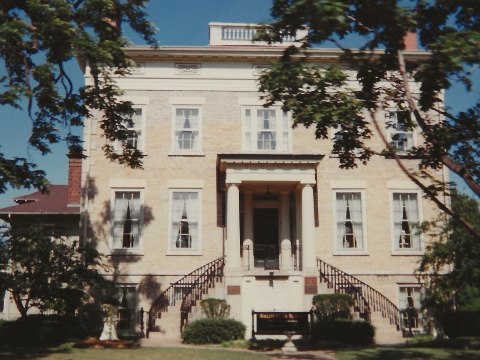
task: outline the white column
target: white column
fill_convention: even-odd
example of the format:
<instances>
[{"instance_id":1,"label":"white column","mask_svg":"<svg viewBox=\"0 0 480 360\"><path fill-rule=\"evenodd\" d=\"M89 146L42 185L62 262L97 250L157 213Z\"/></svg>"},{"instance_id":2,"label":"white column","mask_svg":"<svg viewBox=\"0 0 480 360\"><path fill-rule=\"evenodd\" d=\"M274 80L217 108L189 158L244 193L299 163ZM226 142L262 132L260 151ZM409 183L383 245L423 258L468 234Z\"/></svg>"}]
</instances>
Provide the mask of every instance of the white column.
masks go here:
<instances>
[{"instance_id":1,"label":"white column","mask_svg":"<svg viewBox=\"0 0 480 360\"><path fill-rule=\"evenodd\" d=\"M227 184L228 188L227 193L227 219L226 223L227 229L227 238L226 267L231 269L240 268L240 222L239 199L239 191L238 184L233 183Z\"/></svg>"},{"instance_id":2,"label":"white column","mask_svg":"<svg viewBox=\"0 0 480 360\"><path fill-rule=\"evenodd\" d=\"M314 206L313 188L311 184L304 184L302 191L302 245L303 271L310 271L315 270L316 266L315 237Z\"/></svg>"},{"instance_id":3,"label":"white column","mask_svg":"<svg viewBox=\"0 0 480 360\"><path fill-rule=\"evenodd\" d=\"M282 269L293 269L292 260L290 235L290 222L289 199L289 192L281 192L280 197L280 264Z\"/></svg>"},{"instance_id":4,"label":"white column","mask_svg":"<svg viewBox=\"0 0 480 360\"><path fill-rule=\"evenodd\" d=\"M253 249L253 196L251 191L245 191L244 194L244 211L243 232L244 236L243 243L243 262L244 268L248 270L252 270L254 266Z\"/></svg>"}]
</instances>

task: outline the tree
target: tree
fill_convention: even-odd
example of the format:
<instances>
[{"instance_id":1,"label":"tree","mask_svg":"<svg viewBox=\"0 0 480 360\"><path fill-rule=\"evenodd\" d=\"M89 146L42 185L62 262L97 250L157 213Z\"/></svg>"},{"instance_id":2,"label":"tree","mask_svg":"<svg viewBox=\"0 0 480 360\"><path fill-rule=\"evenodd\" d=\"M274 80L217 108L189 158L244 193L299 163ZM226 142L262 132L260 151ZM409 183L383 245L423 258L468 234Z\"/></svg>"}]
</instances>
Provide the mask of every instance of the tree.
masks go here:
<instances>
[{"instance_id":1,"label":"tree","mask_svg":"<svg viewBox=\"0 0 480 360\"><path fill-rule=\"evenodd\" d=\"M426 307L440 313L455 307L463 308L473 306L480 308L480 244L476 238L460 225L456 219L446 219L442 216L437 223L429 224L428 230L431 234L433 230L440 230L434 234L436 241L427 247L427 251L422 258L419 270L420 276L428 283L428 291L424 303ZM455 190L452 194L452 208L477 227L480 228L480 211L478 202L465 195L459 194Z\"/></svg>"},{"instance_id":2,"label":"tree","mask_svg":"<svg viewBox=\"0 0 480 360\"><path fill-rule=\"evenodd\" d=\"M327 138L329 128L338 129L334 140L334 152L338 153L341 167L353 168L359 163L367 163L372 156L391 156L408 177L442 210L452 216L473 235L480 239L480 231L445 204L440 195L448 186L433 176L431 172L446 167L458 175L476 195L480 197L480 121L480 99L467 110L455 114L442 107L443 91L458 81L471 90L470 76L480 63L479 45L480 41L480 2L465 0L410 1L411 7L402 6L399 0L274 0L272 11L274 22L264 26L263 40L279 42L286 35L295 35L297 30L308 27L308 36L301 40L302 45L287 47L280 62L260 78L260 88L268 105L281 101L284 109L292 112L296 125L314 126L317 138ZM386 136L380 113L390 106L413 115L404 117L402 125L405 132L417 127L424 141L401 155ZM333 42L343 51L339 64L321 68L308 67L309 47L327 41ZM404 37L411 32L417 33L421 44L429 52L429 56L421 57L410 56L405 50ZM357 51L343 48L340 40L349 35L357 35L360 45ZM360 89L353 89L348 86L349 73L345 69L355 69ZM418 159L418 169L409 168L404 160L412 158ZM382 148L378 149L370 145L373 138L381 140ZM419 85L417 90L412 90L412 79ZM394 125L387 121L387 127Z\"/></svg>"},{"instance_id":3,"label":"tree","mask_svg":"<svg viewBox=\"0 0 480 360\"><path fill-rule=\"evenodd\" d=\"M4 271L0 271L0 283L2 288L9 291L22 317L26 317L29 310L34 307L42 311L51 310L64 315L73 315L75 310L83 304L95 289L104 288L107 281L98 273L99 269L106 268L102 264L100 255L93 249L80 247L77 241L70 240L64 236L56 229L41 223L35 223L23 228L6 228L2 233L0 244L1 263L5 264Z\"/></svg>"},{"instance_id":4,"label":"tree","mask_svg":"<svg viewBox=\"0 0 480 360\"><path fill-rule=\"evenodd\" d=\"M119 100L120 90L114 85L113 76L125 76L134 64L126 55L123 49L128 43L122 35L122 26L126 25L144 38L147 43L155 45L154 26L145 19L144 6L147 0L56 0L50 1L28 0L5 0L0 2L0 57L2 66L0 80L0 105L18 108L26 101L28 114L32 121L32 132L28 143L43 154L49 153L51 144L65 140L72 154L82 154L82 140L71 132L71 128L83 126L84 119L90 117L95 110L103 114L99 124L107 141L104 150L107 158L135 168L141 167L143 154L124 142L121 154L113 150L112 141L126 139L127 133L124 123L134 113L130 102ZM46 191L48 183L45 177L45 172L23 158L8 158L0 151L0 194L8 187L33 187ZM76 57L82 66L88 65L93 83L76 89L64 65Z\"/></svg>"}]
</instances>

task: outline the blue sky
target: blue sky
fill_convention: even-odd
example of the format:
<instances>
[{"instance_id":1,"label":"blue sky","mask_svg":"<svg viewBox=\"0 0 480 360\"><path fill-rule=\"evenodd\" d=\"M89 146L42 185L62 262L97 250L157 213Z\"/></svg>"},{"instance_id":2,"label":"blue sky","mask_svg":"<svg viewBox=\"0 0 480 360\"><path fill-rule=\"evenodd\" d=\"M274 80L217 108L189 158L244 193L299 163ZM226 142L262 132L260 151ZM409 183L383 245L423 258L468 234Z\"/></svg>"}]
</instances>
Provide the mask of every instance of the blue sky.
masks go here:
<instances>
[{"instance_id":1,"label":"blue sky","mask_svg":"<svg viewBox=\"0 0 480 360\"><path fill-rule=\"evenodd\" d=\"M160 45L193 45L204 46L208 44L208 22L246 22L250 23L265 22L271 19L270 14L271 0L151 0L147 10L150 19L159 29L157 35ZM27 142L31 128L31 123L24 111L13 110L5 106L0 108L0 151L9 156L26 157L29 161L37 163L39 167L47 172L47 177L52 184L66 184L68 160L66 156L67 150L64 143L53 146L53 153L43 157L34 149L28 146ZM447 104L454 110L462 109L471 103L480 92L480 77L478 73L475 80L477 86L472 93L467 94L458 87L447 92ZM10 190L0 196L0 208L13 204L13 197L34 191L32 190ZM74 59L69 65L69 70L76 85L82 85L83 77ZM141 38L127 34L133 44L142 44Z\"/></svg>"}]
</instances>

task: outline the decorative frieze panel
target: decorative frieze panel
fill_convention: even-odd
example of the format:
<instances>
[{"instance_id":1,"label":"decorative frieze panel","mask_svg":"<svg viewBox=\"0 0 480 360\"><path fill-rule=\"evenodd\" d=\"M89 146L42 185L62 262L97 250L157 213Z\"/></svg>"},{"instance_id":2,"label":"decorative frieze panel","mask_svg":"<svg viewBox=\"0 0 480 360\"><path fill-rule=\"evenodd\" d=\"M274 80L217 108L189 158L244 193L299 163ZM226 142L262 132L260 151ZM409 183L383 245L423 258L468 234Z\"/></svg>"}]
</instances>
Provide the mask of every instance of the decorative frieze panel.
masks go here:
<instances>
[{"instance_id":1,"label":"decorative frieze panel","mask_svg":"<svg viewBox=\"0 0 480 360\"><path fill-rule=\"evenodd\" d=\"M197 75L201 73L202 64L200 63L175 63L175 74L182 75Z\"/></svg>"},{"instance_id":2,"label":"decorative frieze panel","mask_svg":"<svg viewBox=\"0 0 480 360\"><path fill-rule=\"evenodd\" d=\"M141 75L145 73L145 63L143 62L136 62L135 66L130 68L130 74L133 75Z\"/></svg>"},{"instance_id":3,"label":"decorative frieze panel","mask_svg":"<svg viewBox=\"0 0 480 360\"><path fill-rule=\"evenodd\" d=\"M253 67L253 74L254 76L258 76L262 75L270 70L270 65L264 64L254 64Z\"/></svg>"}]
</instances>

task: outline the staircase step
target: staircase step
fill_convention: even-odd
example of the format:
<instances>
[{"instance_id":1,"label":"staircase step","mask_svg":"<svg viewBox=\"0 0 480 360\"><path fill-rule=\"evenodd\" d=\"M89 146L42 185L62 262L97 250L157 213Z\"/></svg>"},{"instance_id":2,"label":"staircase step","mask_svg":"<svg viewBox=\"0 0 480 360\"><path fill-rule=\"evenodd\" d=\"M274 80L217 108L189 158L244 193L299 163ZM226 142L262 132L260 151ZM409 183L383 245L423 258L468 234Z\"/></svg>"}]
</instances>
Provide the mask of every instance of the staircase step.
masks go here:
<instances>
[{"instance_id":1,"label":"staircase step","mask_svg":"<svg viewBox=\"0 0 480 360\"><path fill-rule=\"evenodd\" d=\"M389 319L383 317L381 312L375 311L371 313L371 324L375 327L376 339L376 343L379 345L394 345L405 344L405 338L403 338L402 332L397 329L395 324L391 324Z\"/></svg>"}]
</instances>

